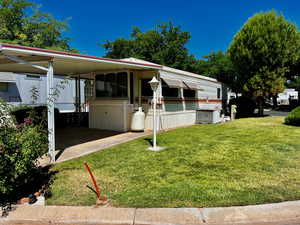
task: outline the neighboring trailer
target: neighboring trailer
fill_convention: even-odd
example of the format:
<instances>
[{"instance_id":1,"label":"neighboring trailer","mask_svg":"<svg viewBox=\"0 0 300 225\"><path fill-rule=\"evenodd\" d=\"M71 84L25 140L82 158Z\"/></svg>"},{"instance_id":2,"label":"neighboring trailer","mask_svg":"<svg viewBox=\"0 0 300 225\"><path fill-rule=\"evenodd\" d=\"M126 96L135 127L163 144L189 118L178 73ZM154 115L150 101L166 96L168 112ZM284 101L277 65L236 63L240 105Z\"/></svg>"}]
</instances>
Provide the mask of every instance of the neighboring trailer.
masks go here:
<instances>
[{"instance_id":1,"label":"neighboring trailer","mask_svg":"<svg viewBox=\"0 0 300 225\"><path fill-rule=\"evenodd\" d=\"M46 76L42 75L34 74L18 74L6 72L0 72L0 97L10 104L15 105L46 105L47 99ZM75 106L76 86L74 78L70 78L63 76L54 76L54 85L60 92L56 98L55 104L55 108L59 109L60 112L75 112ZM81 89L81 102L84 102L84 80L80 81ZM34 99L33 89L35 92L35 97Z\"/></svg>"}]
</instances>

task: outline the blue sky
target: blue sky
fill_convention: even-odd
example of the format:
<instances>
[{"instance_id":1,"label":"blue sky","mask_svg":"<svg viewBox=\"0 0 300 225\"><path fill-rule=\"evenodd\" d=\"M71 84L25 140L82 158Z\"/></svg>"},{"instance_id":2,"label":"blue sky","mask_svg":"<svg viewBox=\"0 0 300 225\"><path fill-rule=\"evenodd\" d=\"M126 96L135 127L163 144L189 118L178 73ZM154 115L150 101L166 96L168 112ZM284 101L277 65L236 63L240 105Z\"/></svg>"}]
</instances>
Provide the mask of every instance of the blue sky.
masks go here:
<instances>
[{"instance_id":1,"label":"blue sky","mask_svg":"<svg viewBox=\"0 0 300 225\"><path fill-rule=\"evenodd\" d=\"M79 49L81 53L98 56L104 56L104 48L96 44L103 43L107 40L114 40L120 37L129 38L133 26L137 26L144 31L151 29L159 22L171 21L176 25L180 25L182 30L189 31L192 37L187 46L190 52L198 58L209 54L213 51L226 50L234 35L253 13L274 9L284 14L287 19L300 26L300 2L296 0L212 0L201 1L203 0L171 0L154 0L148 1L138 0L127 0L125 1L117 0L32 0L32 1L42 5L41 10L52 14L56 19L63 20L69 18L69 31L65 34L72 39L71 43L72 47Z\"/></svg>"}]
</instances>

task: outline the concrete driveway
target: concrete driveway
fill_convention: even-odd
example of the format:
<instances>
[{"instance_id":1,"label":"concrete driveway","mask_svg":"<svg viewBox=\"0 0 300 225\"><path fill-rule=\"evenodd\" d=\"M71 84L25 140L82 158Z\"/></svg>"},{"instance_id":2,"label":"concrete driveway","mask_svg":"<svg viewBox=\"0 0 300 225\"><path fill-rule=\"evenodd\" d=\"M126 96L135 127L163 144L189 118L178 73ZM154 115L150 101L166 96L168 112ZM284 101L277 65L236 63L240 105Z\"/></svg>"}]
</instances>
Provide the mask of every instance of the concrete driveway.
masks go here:
<instances>
[{"instance_id":1,"label":"concrete driveway","mask_svg":"<svg viewBox=\"0 0 300 225\"><path fill-rule=\"evenodd\" d=\"M127 132L123 133L114 131L101 130L93 129L78 127L71 127L69 128L57 129L56 134L56 161L53 163L57 163L77 158L89 154L103 150L103 149L127 142L138 138L150 135L151 133L150 131L140 132ZM39 165L44 166L50 164L50 157L45 157L39 160Z\"/></svg>"}]
</instances>

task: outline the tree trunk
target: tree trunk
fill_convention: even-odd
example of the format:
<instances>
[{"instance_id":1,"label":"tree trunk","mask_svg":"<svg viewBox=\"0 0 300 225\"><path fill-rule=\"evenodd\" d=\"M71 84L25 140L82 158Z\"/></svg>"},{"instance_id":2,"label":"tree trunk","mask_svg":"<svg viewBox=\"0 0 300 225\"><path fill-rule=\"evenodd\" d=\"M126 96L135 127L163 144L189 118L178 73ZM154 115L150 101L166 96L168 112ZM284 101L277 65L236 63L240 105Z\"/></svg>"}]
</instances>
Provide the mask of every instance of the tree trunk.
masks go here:
<instances>
[{"instance_id":1,"label":"tree trunk","mask_svg":"<svg viewBox=\"0 0 300 225\"><path fill-rule=\"evenodd\" d=\"M272 97L273 105L273 109L276 109L278 107L277 100L277 95L273 96Z\"/></svg>"},{"instance_id":2,"label":"tree trunk","mask_svg":"<svg viewBox=\"0 0 300 225\"><path fill-rule=\"evenodd\" d=\"M264 114L264 101L263 97L257 97L258 109L258 116L263 116Z\"/></svg>"}]
</instances>

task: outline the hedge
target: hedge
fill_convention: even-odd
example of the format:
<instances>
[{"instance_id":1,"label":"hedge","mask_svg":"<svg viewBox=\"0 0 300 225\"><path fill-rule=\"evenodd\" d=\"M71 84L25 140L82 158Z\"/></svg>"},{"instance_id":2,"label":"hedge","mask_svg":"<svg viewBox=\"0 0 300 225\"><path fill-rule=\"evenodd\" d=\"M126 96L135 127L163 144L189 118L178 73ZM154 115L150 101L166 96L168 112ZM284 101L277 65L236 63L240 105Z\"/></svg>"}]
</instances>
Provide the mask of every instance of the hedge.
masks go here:
<instances>
[{"instance_id":1,"label":"hedge","mask_svg":"<svg viewBox=\"0 0 300 225\"><path fill-rule=\"evenodd\" d=\"M300 106L296 108L291 111L285 118L285 124L297 126L300 126Z\"/></svg>"}]
</instances>

